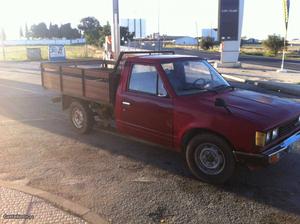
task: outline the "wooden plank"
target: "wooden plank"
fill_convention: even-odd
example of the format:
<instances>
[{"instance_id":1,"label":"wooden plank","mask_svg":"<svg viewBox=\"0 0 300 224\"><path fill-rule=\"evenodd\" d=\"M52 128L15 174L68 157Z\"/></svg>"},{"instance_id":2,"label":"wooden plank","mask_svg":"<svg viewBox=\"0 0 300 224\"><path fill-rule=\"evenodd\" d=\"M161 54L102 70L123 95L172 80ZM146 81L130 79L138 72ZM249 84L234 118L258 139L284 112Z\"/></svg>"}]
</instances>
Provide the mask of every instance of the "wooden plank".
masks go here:
<instances>
[{"instance_id":1,"label":"wooden plank","mask_svg":"<svg viewBox=\"0 0 300 224\"><path fill-rule=\"evenodd\" d=\"M77 82L81 83L82 79L81 81L81 77L66 76L64 74L62 77L64 82L72 82L79 83Z\"/></svg>"},{"instance_id":2,"label":"wooden plank","mask_svg":"<svg viewBox=\"0 0 300 224\"><path fill-rule=\"evenodd\" d=\"M61 67L57 64L43 64L42 67L44 70L45 71L59 72L59 67Z\"/></svg>"},{"instance_id":3,"label":"wooden plank","mask_svg":"<svg viewBox=\"0 0 300 224\"><path fill-rule=\"evenodd\" d=\"M109 79L109 75L111 71L112 70L107 69L95 70L97 69L91 70L92 69L88 70L89 69L85 70L85 76L88 77L101 78L105 79Z\"/></svg>"},{"instance_id":4,"label":"wooden plank","mask_svg":"<svg viewBox=\"0 0 300 224\"><path fill-rule=\"evenodd\" d=\"M43 73L44 76L48 76L55 77L59 78L59 74L57 71L57 73L45 71Z\"/></svg>"},{"instance_id":5,"label":"wooden plank","mask_svg":"<svg viewBox=\"0 0 300 224\"><path fill-rule=\"evenodd\" d=\"M82 72L81 69L77 68L67 67L62 67L62 74L65 75L77 75L81 77Z\"/></svg>"},{"instance_id":6,"label":"wooden plank","mask_svg":"<svg viewBox=\"0 0 300 224\"><path fill-rule=\"evenodd\" d=\"M110 99L109 96L109 83L86 80L85 87L85 91L86 97L96 100L101 101L108 102L108 104Z\"/></svg>"},{"instance_id":7,"label":"wooden plank","mask_svg":"<svg viewBox=\"0 0 300 224\"><path fill-rule=\"evenodd\" d=\"M108 89L109 87L109 83L107 82L103 82L95 80L85 80L85 84L86 88L93 87L101 89Z\"/></svg>"},{"instance_id":8,"label":"wooden plank","mask_svg":"<svg viewBox=\"0 0 300 224\"><path fill-rule=\"evenodd\" d=\"M85 71L83 68L81 72L82 78L81 76L82 80L82 91L84 98L86 96L85 87Z\"/></svg>"},{"instance_id":9,"label":"wooden plank","mask_svg":"<svg viewBox=\"0 0 300 224\"><path fill-rule=\"evenodd\" d=\"M81 97L83 96L82 91L82 89L80 88L71 87L67 85L64 85L64 89L63 93L66 94L72 94L76 96Z\"/></svg>"},{"instance_id":10,"label":"wooden plank","mask_svg":"<svg viewBox=\"0 0 300 224\"><path fill-rule=\"evenodd\" d=\"M86 94L94 94L92 93L104 95L109 95L109 92L106 90L95 88L88 87L90 88L86 89Z\"/></svg>"},{"instance_id":11,"label":"wooden plank","mask_svg":"<svg viewBox=\"0 0 300 224\"><path fill-rule=\"evenodd\" d=\"M64 76L63 74L62 78L63 82L63 92L65 93L69 93L76 94L80 96L84 95L83 94L82 89L82 82L81 78L79 78L68 76Z\"/></svg>"},{"instance_id":12,"label":"wooden plank","mask_svg":"<svg viewBox=\"0 0 300 224\"><path fill-rule=\"evenodd\" d=\"M90 99L95 101L99 101L107 103L110 103L109 98L110 97L106 94L100 94L96 92L88 92L87 90L86 95L86 97Z\"/></svg>"},{"instance_id":13,"label":"wooden plank","mask_svg":"<svg viewBox=\"0 0 300 224\"><path fill-rule=\"evenodd\" d=\"M44 87L48 89L59 90L60 90L60 83L59 76L47 73L44 73L43 77L44 81Z\"/></svg>"}]
</instances>

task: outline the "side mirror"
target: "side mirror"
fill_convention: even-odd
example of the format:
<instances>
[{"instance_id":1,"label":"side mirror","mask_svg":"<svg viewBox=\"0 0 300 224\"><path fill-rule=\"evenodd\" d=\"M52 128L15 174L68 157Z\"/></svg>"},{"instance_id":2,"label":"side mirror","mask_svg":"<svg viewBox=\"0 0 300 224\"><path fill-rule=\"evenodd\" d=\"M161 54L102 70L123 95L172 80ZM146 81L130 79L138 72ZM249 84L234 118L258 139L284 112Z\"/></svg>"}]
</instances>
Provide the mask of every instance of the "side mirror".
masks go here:
<instances>
[{"instance_id":1,"label":"side mirror","mask_svg":"<svg viewBox=\"0 0 300 224\"><path fill-rule=\"evenodd\" d=\"M215 106L220 107L227 107L227 106L226 102L222 99L220 98L216 98L215 102Z\"/></svg>"},{"instance_id":2,"label":"side mirror","mask_svg":"<svg viewBox=\"0 0 300 224\"><path fill-rule=\"evenodd\" d=\"M228 107L224 99L218 98L216 98L215 102L215 106L218 107L224 107L222 108L226 109L226 110L229 114L233 114L232 113Z\"/></svg>"}]
</instances>

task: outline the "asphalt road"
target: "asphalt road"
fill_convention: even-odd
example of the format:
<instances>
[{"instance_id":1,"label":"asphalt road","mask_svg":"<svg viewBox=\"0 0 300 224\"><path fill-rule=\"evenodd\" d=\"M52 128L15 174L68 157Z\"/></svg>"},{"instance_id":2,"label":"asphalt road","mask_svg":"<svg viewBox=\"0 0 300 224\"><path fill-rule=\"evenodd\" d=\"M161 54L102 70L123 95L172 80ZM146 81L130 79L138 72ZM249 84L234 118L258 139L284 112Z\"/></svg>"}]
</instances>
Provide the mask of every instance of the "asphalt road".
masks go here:
<instances>
[{"instance_id":1,"label":"asphalt road","mask_svg":"<svg viewBox=\"0 0 300 224\"><path fill-rule=\"evenodd\" d=\"M245 63L259 65L268 66L278 68L282 67L281 66L281 59L277 58L258 56L257 56L240 55L239 59L240 61ZM207 59L212 60L220 60L220 53L216 52L212 52L202 51L184 49L174 48L175 49L169 48L165 48L161 47L160 49L165 50L173 50L178 54L194 55L197 56ZM300 60L292 60L288 59L290 60L285 60L285 69L300 71ZM135 45L133 42L131 46L138 47L150 50L157 50L157 47L149 45L145 45L143 46L139 45Z\"/></svg>"},{"instance_id":2,"label":"asphalt road","mask_svg":"<svg viewBox=\"0 0 300 224\"><path fill-rule=\"evenodd\" d=\"M97 129L89 135L82 136L75 134L72 130L68 120L67 114L61 111L60 105L51 103L51 98L57 94L44 91L40 85L40 77L37 63L1 63L0 71L0 179L26 182L31 186L42 189L67 198L90 208L113 223L250 223L257 223L261 224L270 223L300 223L300 148L293 152L276 165L257 171L250 171L242 167L238 169L234 177L228 184L221 186L214 186L200 182L194 179L188 171L180 155L152 146L137 142ZM252 90L253 86L235 83L240 87ZM265 91L256 87L256 91ZM279 97L284 96L276 92Z\"/></svg>"},{"instance_id":3,"label":"asphalt road","mask_svg":"<svg viewBox=\"0 0 300 224\"><path fill-rule=\"evenodd\" d=\"M256 56L241 55L239 58L240 61L249 64L261 65L266 66L280 68L281 64L281 59L268 57ZM176 53L181 54L190 54L202 57L207 59L214 60L220 60L220 53L214 52L195 51L191 50L179 49L174 49ZM300 71L300 60L285 60L285 68L288 69L293 70Z\"/></svg>"}]
</instances>

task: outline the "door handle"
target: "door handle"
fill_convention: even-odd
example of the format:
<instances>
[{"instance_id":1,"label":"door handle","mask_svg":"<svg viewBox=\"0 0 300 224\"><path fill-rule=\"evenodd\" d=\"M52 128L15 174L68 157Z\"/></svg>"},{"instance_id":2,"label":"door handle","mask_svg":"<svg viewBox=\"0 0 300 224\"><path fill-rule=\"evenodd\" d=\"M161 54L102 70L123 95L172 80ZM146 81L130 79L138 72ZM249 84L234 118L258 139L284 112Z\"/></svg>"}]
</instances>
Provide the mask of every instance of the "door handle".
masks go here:
<instances>
[{"instance_id":1,"label":"door handle","mask_svg":"<svg viewBox=\"0 0 300 224\"><path fill-rule=\"evenodd\" d=\"M131 104L131 103L126 101L122 101L122 104L128 106L132 105Z\"/></svg>"}]
</instances>

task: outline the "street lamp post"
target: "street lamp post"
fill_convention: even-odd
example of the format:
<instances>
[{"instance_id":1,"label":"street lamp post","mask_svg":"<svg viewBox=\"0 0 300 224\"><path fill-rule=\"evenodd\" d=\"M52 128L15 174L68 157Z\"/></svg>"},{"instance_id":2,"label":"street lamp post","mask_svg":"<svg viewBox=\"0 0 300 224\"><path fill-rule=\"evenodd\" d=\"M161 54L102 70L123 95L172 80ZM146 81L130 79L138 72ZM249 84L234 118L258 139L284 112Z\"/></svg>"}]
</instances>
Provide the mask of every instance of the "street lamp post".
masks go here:
<instances>
[{"instance_id":1,"label":"street lamp post","mask_svg":"<svg viewBox=\"0 0 300 224\"><path fill-rule=\"evenodd\" d=\"M158 0L158 10L157 25L157 33L158 31L157 36L157 43L158 47L157 48L159 52L160 48L160 0Z\"/></svg>"},{"instance_id":2,"label":"street lamp post","mask_svg":"<svg viewBox=\"0 0 300 224\"><path fill-rule=\"evenodd\" d=\"M285 30L284 45L283 49L282 58L281 68L278 70L276 71L279 72L286 73L287 71L288 70L284 69L284 65L287 48L286 41L287 43L288 28L289 18L290 4L290 0L284 0L283 2L285 22Z\"/></svg>"},{"instance_id":3,"label":"street lamp post","mask_svg":"<svg viewBox=\"0 0 300 224\"><path fill-rule=\"evenodd\" d=\"M6 58L5 51L4 41L6 37L5 38L5 33L3 28L2 27L0 35L1 43L2 52L3 60L7 59Z\"/></svg>"},{"instance_id":4,"label":"street lamp post","mask_svg":"<svg viewBox=\"0 0 300 224\"><path fill-rule=\"evenodd\" d=\"M5 60L6 56L5 53L4 42L5 41L1 40L2 52L4 62Z\"/></svg>"},{"instance_id":5,"label":"street lamp post","mask_svg":"<svg viewBox=\"0 0 300 224\"><path fill-rule=\"evenodd\" d=\"M112 36L112 49L114 53L114 58L117 59L120 53L120 33L119 16L119 0L113 0L113 19Z\"/></svg>"}]
</instances>

